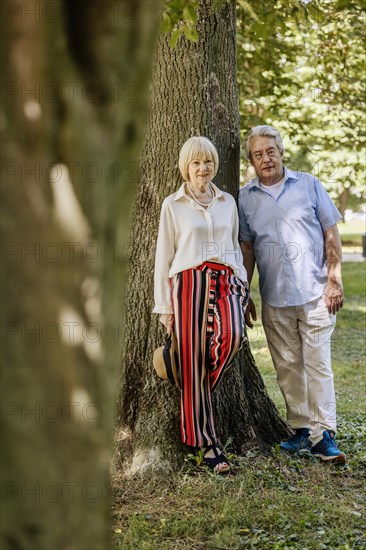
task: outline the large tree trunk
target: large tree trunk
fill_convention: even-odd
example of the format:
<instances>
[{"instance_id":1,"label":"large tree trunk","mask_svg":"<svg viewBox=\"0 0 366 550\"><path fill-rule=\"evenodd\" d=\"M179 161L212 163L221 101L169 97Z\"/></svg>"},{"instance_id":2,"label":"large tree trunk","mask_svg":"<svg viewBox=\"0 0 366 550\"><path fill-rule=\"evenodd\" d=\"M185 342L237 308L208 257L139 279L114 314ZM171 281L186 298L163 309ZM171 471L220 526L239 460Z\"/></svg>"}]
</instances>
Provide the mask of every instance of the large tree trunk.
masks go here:
<instances>
[{"instance_id":1,"label":"large tree trunk","mask_svg":"<svg viewBox=\"0 0 366 550\"><path fill-rule=\"evenodd\" d=\"M238 95L236 75L235 1L224 2L218 10L212 0L201 0L198 25L199 39L197 45L181 37L174 51L169 47L169 37L162 37L158 45L153 72L151 113L141 163L141 177L135 202L134 225L131 241L131 263L126 305L127 315L126 339L123 359L122 380L119 407L119 423L116 462L119 467L131 473L179 467L184 450L179 437L179 393L177 389L157 378L152 367L153 350L163 342L163 329L156 314L152 314L154 258L160 208L164 197L180 188L181 178L177 166L179 151L186 139L195 134L208 136L217 146L221 163L215 182L223 189L237 196L239 185L239 128ZM234 446L239 452L249 447L270 445L288 431L269 398L247 345L242 351L214 397L214 416L218 435L223 442L232 437Z\"/></svg>"},{"instance_id":2,"label":"large tree trunk","mask_svg":"<svg viewBox=\"0 0 366 550\"><path fill-rule=\"evenodd\" d=\"M5 159L2 168L3 303L2 322L3 363L2 368L2 522L1 549L23 550L110 549L108 472L111 457L114 395L118 373L119 350L118 333L121 312L120 297L124 271L123 245L127 238L129 210L133 195L134 180L126 177L126 167L137 164L146 100L151 52L159 21L160 1L148 0L101 2L58 0L51 2L5 2L1 13L6 24L3 35L2 62L4 111L1 116Z\"/></svg>"}]
</instances>

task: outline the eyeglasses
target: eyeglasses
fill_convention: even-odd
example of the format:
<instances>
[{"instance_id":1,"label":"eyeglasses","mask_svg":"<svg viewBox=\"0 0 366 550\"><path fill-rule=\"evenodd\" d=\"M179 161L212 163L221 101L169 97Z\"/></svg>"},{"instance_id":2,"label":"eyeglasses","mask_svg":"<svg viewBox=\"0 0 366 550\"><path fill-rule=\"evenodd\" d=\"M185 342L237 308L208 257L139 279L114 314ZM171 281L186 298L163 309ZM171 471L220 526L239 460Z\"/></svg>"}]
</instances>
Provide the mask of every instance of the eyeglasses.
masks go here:
<instances>
[{"instance_id":1,"label":"eyeglasses","mask_svg":"<svg viewBox=\"0 0 366 550\"><path fill-rule=\"evenodd\" d=\"M264 153L258 152L257 152L253 154L253 158L258 161L261 161L266 155L270 158L274 158L277 154L277 151L274 149L272 149Z\"/></svg>"}]
</instances>

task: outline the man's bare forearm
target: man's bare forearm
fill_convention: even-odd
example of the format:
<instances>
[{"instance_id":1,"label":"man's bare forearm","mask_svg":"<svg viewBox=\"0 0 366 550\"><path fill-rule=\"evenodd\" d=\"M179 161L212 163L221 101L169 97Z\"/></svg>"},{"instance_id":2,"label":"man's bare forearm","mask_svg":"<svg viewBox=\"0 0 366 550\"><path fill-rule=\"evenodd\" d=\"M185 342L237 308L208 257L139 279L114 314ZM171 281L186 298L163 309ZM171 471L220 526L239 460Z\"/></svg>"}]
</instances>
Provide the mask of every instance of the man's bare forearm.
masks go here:
<instances>
[{"instance_id":1,"label":"man's bare forearm","mask_svg":"<svg viewBox=\"0 0 366 550\"><path fill-rule=\"evenodd\" d=\"M335 225L324 231L325 247L325 251L327 260L328 274L328 281L341 281L342 279L341 264L342 266L342 246L340 237L337 225Z\"/></svg>"},{"instance_id":2,"label":"man's bare forearm","mask_svg":"<svg viewBox=\"0 0 366 550\"><path fill-rule=\"evenodd\" d=\"M342 252L341 241L337 226L335 225L324 231L325 247L325 251L327 260L328 274L328 279L325 291L325 302L329 313L336 314L343 305L344 298L341 272Z\"/></svg>"}]
</instances>

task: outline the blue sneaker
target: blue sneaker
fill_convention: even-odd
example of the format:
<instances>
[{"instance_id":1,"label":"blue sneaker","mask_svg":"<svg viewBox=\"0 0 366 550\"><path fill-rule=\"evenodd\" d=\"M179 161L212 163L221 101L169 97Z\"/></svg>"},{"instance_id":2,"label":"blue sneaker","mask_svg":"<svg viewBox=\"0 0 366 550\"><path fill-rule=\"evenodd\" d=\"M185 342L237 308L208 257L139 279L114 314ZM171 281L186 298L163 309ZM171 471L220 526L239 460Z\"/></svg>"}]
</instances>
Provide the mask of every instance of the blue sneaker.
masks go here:
<instances>
[{"instance_id":1,"label":"blue sneaker","mask_svg":"<svg viewBox=\"0 0 366 550\"><path fill-rule=\"evenodd\" d=\"M311 443L309 438L310 430L307 428L295 429L296 434L288 440L280 443L280 449L289 453L300 453L300 454L311 450Z\"/></svg>"},{"instance_id":2,"label":"blue sneaker","mask_svg":"<svg viewBox=\"0 0 366 550\"><path fill-rule=\"evenodd\" d=\"M316 457L320 459L325 462L330 462L344 464L346 463L346 458L345 454L340 451L337 446L335 442L335 432L326 429L323 433L323 439L311 448L311 453Z\"/></svg>"}]
</instances>

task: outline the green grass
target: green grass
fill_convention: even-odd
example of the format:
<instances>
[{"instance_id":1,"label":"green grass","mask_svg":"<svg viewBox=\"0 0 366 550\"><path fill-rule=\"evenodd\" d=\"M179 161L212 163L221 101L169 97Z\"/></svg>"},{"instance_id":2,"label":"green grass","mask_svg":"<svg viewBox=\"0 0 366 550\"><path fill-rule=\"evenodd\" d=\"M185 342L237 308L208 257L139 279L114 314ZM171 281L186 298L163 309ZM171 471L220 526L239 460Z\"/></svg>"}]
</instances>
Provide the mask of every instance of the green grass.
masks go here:
<instances>
[{"instance_id":1,"label":"green grass","mask_svg":"<svg viewBox=\"0 0 366 550\"><path fill-rule=\"evenodd\" d=\"M304 550L337 549L348 550L366 548L365 495L366 476L365 379L365 268L363 263L345 263L343 268L346 299L343 310L338 314L337 327L332 343L333 364L337 397L339 429L337 438L340 446L348 455L348 464L344 467L325 465L310 458L306 459L284 456L274 447L271 456L264 456L257 452L249 452L243 457L233 457L234 471L230 476L220 477L188 461L180 473L163 479L140 479L124 480L114 488L114 548L124 550L132 549L167 550L231 550L252 548L285 550L291 548ZM257 328L249 333L252 351L270 394L280 410L284 413L283 400L278 388L261 326L257 321ZM259 296L256 290L252 295L259 307Z\"/></svg>"},{"instance_id":2,"label":"green grass","mask_svg":"<svg viewBox=\"0 0 366 550\"><path fill-rule=\"evenodd\" d=\"M351 220L346 223L339 223L338 226L341 235L348 235L352 234L357 235L362 235L366 230L366 226L365 221L361 220Z\"/></svg>"},{"instance_id":3,"label":"green grass","mask_svg":"<svg viewBox=\"0 0 366 550\"><path fill-rule=\"evenodd\" d=\"M366 232L366 225L364 221L360 220L352 220L346 223L339 223L338 226L341 237L343 253L351 253L362 254L362 234Z\"/></svg>"}]
</instances>

